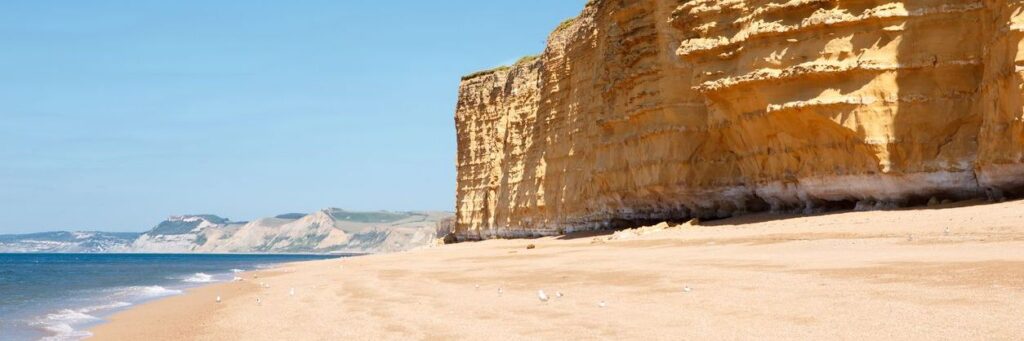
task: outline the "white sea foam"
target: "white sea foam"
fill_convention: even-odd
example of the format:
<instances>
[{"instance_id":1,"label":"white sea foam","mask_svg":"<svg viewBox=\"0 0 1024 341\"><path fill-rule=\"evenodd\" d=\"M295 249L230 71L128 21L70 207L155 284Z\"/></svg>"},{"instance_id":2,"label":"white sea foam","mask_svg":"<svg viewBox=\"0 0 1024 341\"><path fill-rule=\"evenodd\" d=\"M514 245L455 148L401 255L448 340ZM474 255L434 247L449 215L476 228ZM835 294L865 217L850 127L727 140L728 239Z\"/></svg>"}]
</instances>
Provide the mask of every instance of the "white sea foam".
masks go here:
<instances>
[{"instance_id":1,"label":"white sea foam","mask_svg":"<svg viewBox=\"0 0 1024 341\"><path fill-rule=\"evenodd\" d=\"M234 273L240 273L246 271L242 269L231 269L231 272Z\"/></svg>"},{"instance_id":2,"label":"white sea foam","mask_svg":"<svg viewBox=\"0 0 1024 341\"><path fill-rule=\"evenodd\" d=\"M87 313L89 308L75 310L69 309L64 309L57 312L48 314L39 320L34 324L52 335L42 338L41 340L53 341L80 340L93 335L86 331L76 330L72 325L99 321L98 317L91 315Z\"/></svg>"},{"instance_id":3,"label":"white sea foam","mask_svg":"<svg viewBox=\"0 0 1024 341\"><path fill-rule=\"evenodd\" d=\"M52 335L46 337L40 338L40 341L75 341L84 339L92 336L93 334L87 331L75 330L70 324L64 323L53 323L41 326L42 329L52 334Z\"/></svg>"},{"instance_id":4,"label":"white sea foam","mask_svg":"<svg viewBox=\"0 0 1024 341\"><path fill-rule=\"evenodd\" d=\"M77 309L63 309L38 318L31 324L50 335L42 338L40 340L55 341L66 341L81 340L92 336L91 332L74 329L78 327L92 325L102 320L94 314L102 315L112 310L130 306L133 304L115 299L137 300L168 296L183 293L179 290L169 289L159 286L137 286L118 289L107 297L112 300L108 303L98 304Z\"/></svg>"},{"instance_id":5,"label":"white sea foam","mask_svg":"<svg viewBox=\"0 0 1024 341\"><path fill-rule=\"evenodd\" d=\"M94 320L98 320L99 318L95 316L88 314L82 310L64 309L58 312L46 315L45 319L48 321L59 321L72 323L77 322L84 322Z\"/></svg>"},{"instance_id":6,"label":"white sea foam","mask_svg":"<svg viewBox=\"0 0 1024 341\"><path fill-rule=\"evenodd\" d=\"M121 291L124 295L135 298L140 298L144 299L161 297L181 294L182 290L170 289L160 286L134 286L132 287L123 288Z\"/></svg>"},{"instance_id":7,"label":"white sea foam","mask_svg":"<svg viewBox=\"0 0 1024 341\"><path fill-rule=\"evenodd\" d=\"M214 281L213 276L205 273L196 273L183 279L183 282L192 283L209 283Z\"/></svg>"},{"instance_id":8,"label":"white sea foam","mask_svg":"<svg viewBox=\"0 0 1024 341\"><path fill-rule=\"evenodd\" d=\"M83 308L79 310L80 312L89 313L108 310L116 309L131 306L133 303L117 301L108 304L104 304Z\"/></svg>"}]
</instances>

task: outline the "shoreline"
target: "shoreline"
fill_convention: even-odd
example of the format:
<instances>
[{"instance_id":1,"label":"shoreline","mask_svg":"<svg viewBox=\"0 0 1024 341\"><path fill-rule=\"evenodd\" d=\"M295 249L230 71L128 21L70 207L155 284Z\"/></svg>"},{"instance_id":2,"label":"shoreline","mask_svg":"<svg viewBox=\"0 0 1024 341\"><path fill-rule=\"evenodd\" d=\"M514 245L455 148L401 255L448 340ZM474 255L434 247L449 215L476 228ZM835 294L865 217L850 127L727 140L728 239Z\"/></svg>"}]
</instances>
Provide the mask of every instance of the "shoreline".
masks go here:
<instances>
[{"instance_id":1,"label":"shoreline","mask_svg":"<svg viewBox=\"0 0 1024 341\"><path fill-rule=\"evenodd\" d=\"M91 330L95 340L451 339L480 338L545 339L577 338L586 339L697 339L892 338L1017 339L1024 330L1024 238L1024 201L995 204L891 211L846 212L809 216L754 215L658 231L637 231L616 235L551 237L525 240L491 240L390 254L290 263L275 269L243 273L244 281L207 285L119 312ZM538 290L544 290L547 301L540 300Z\"/></svg>"},{"instance_id":2,"label":"shoreline","mask_svg":"<svg viewBox=\"0 0 1024 341\"><path fill-rule=\"evenodd\" d=\"M133 323L138 319L159 319L168 309L190 312L188 317L200 320L213 315L222 307L231 302L237 302L240 298L255 293L264 288L261 284L274 277L295 271L289 268L299 265L311 263L318 263L354 257L353 255L336 258L300 261L277 264L269 268L251 270L233 274L242 281L235 280L216 282L203 284L182 290L182 293L158 298L127 307L104 317L104 321L89 328L88 332L93 335L86 340L111 339L122 340L130 337L118 331L120 324ZM144 339L176 339L175 337L159 334L150 334ZM148 334L144 332L132 331L131 337ZM216 301L216 297L221 297L221 302Z\"/></svg>"},{"instance_id":3,"label":"shoreline","mask_svg":"<svg viewBox=\"0 0 1024 341\"><path fill-rule=\"evenodd\" d=\"M108 253L88 252L0 252L0 255L145 255L168 256L180 255L189 256L296 256L319 257L333 257L338 258L362 256L372 254L370 253L278 253L167 253L145 252L110 252Z\"/></svg>"},{"instance_id":4,"label":"shoreline","mask_svg":"<svg viewBox=\"0 0 1024 341\"><path fill-rule=\"evenodd\" d=\"M334 258L329 256L251 255L200 256L189 254L84 254L50 253L46 254L8 254L0 261L13 276L0 283L0 287L20 287L0 305L0 333L16 340L75 340L90 337L88 330L106 322L107 318L127 310L208 285L229 282L245 271L271 270L288 262ZM17 275L39 270L39 275Z\"/></svg>"}]
</instances>

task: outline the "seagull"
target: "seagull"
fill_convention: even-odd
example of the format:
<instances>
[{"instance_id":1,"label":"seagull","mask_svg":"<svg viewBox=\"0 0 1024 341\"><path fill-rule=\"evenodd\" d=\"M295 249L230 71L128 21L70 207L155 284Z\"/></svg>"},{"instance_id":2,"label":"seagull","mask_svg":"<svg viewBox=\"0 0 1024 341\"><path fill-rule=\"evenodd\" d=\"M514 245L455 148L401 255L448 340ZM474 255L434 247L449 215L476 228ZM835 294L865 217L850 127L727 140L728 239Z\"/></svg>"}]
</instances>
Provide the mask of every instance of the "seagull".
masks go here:
<instances>
[{"instance_id":1,"label":"seagull","mask_svg":"<svg viewBox=\"0 0 1024 341\"><path fill-rule=\"evenodd\" d=\"M542 290L539 290L538 292L538 296L539 300L543 302L547 302L549 300L549 296Z\"/></svg>"},{"instance_id":2,"label":"seagull","mask_svg":"<svg viewBox=\"0 0 1024 341\"><path fill-rule=\"evenodd\" d=\"M563 297L564 295L563 293L559 291L560 292L556 292L556 297L559 298Z\"/></svg>"},{"instance_id":3,"label":"seagull","mask_svg":"<svg viewBox=\"0 0 1024 341\"><path fill-rule=\"evenodd\" d=\"M260 299L262 298L257 297L256 299L256 303L259 305L261 305L262 300Z\"/></svg>"},{"instance_id":4,"label":"seagull","mask_svg":"<svg viewBox=\"0 0 1024 341\"><path fill-rule=\"evenodd\" d=\"M688 287L690 286L685 286L683 289L684 292L688 293L692 291L692 288Z\"/></svg>"},{"instance_id":5,"label":"seagull","mask_svg":"<svg viewBox=\"0 0 1024 341\"><path fill-rule=\"evenodd\" d=\"M605 301L601 301L598 303L598 307L603 308L607 307L607 303Z\"/></svg>"},{"instance_id":6,"label":"seagull","mask_svg":"<svg viewBox=\"0 0 1024 341\"><path fill-rule=\"evenodd\" d=\"M947 236L951 235L950 234L950 228L948 227L946 227L944 233Z\"/></svg>"},{"instance_id":7,"label":"seagull","mask_svg":"<svg viewBox=\"0 0 1024 341\"><path fill-rule=\"evenodd\" d=\"M263 287L266 288L270 288L270 285L265 283L263 283Z\"/></svg>"},{"instance_id":8,"label":"seagull","mask_svg":"<svg viewBox=\"0 0 1024 341\"><path fill-rule=\"evenodd\" d=\"M290 288L289 294L290 296L294 296L295 294L295 290L294 288Z\"/></svg>"},{"instance_id":9,"label":"seagull","mask_svg":"<svg viewBox=\"0 0 1024 341\"><path fill-rule=\"evenodd\" d=\"M503 290L502 288L498 288L498 294L501 295L503 294Z\"/></svg>"},{"instance_id":10,"label":"seagull","mask_svg":"<svg viewBox=\"0 0 1024 341\"><path fill-rule=\"evenodd\" d=\"M222 299L221 300L221 296L216 296L216 301L217 303L221 303Z\"/></svg>"}]
</instances>

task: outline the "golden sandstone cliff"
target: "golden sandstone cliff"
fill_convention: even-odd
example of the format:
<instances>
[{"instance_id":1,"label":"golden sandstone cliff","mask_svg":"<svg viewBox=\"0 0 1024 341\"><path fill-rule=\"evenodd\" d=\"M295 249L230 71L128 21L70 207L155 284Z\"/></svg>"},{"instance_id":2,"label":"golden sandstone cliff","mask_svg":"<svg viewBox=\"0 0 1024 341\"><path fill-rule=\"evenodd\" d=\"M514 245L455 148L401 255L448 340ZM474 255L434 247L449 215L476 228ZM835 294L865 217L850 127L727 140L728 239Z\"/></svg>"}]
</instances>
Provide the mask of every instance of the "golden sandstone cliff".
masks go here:
<instances>
[{"instance_id":1,"label":"golden sandstone cliff","mask_svg":"<svg viewBox=\"0 0 1024 341\"><path fill-rule=\"evenodd\" d=\"M1024 0L593 0L577 18L552 32L545 53L507 67L467 76L462 80L456 116L458 139L457 240L548 235L583 230L631 226L653 221L724 217L751 211L812 211L829 208L879 208L918 203L929 198L952 199L1017 195L1024 186L1024 104L1021 100L1024 71Z\"/></svg>"}]
</instances>

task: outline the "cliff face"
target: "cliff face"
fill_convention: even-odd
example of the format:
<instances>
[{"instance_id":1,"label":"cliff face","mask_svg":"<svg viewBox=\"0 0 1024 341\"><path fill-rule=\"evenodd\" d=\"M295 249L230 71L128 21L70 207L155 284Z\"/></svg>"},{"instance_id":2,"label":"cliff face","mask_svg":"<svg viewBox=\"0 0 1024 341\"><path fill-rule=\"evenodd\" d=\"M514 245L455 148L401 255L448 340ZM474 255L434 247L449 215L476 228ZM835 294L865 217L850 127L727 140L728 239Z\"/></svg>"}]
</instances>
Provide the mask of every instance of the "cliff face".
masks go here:
<instances>
[{"instance_id":1,"label":"cliff face","mask_svg":"<svg viewBox=\"0 0 1024 341\"><path fill-rule=\"evenodd\" d=\"M761 210L814 210L831 207L889 207L937 197L949 199L1017 194L1024 185L1024 115L1022 93L1024 18L1021 2L1005 0L689 0L596 0L587 5L580 16L554 31L543 54L510 67L467 76L462 82L456 116L458 139L458 176L456 234L459 239L529 236L641 224L655 220L720 217Z\"/></svg>"}]
</instances>

